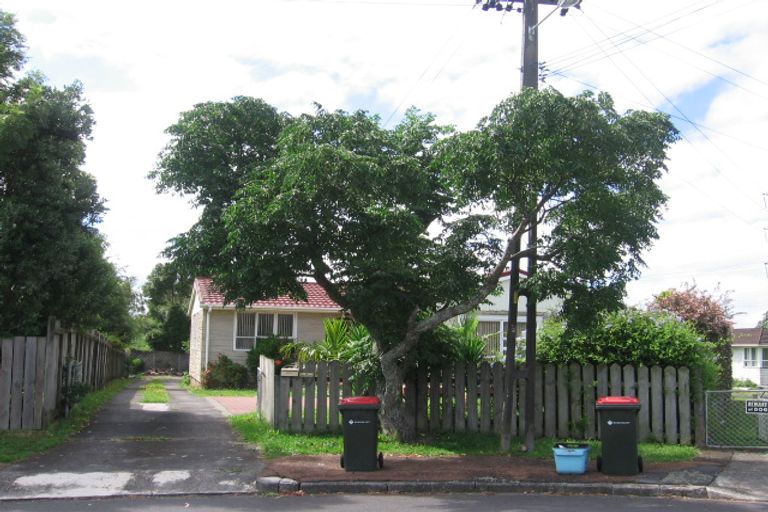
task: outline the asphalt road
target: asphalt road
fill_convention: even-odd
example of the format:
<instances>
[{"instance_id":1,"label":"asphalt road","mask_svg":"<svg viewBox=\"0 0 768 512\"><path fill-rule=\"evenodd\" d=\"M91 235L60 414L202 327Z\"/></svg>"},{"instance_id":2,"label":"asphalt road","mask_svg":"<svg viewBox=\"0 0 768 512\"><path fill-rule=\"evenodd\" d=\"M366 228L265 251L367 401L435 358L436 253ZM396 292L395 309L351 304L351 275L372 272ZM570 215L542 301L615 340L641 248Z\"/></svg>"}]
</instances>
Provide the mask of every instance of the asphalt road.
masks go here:
<instances>
[{"instance_id":1,"label":"asphalt road","mask_svg":"<svg viewBox=\"0 0 768 512\"><path fill-rule=\"evenodd\" d=\"M714 512L726 511L741 512L768 511L768 503L751 503L719 501L589 496L560 496L509 494L488 495L480 494L458 495L405 496L328 495L324 496L282 496L278 497L233 495L200 497L119 498L95 500L49 500L2 502L0 508L3 512L70 512L93 511L118 512L138 510L145 512L195 511L216 512L252 511L364 512L383 512L416 510L420 512L490 512L497 511L520 512L631 512L635 511Z\"/></svg>"}]
</instances>

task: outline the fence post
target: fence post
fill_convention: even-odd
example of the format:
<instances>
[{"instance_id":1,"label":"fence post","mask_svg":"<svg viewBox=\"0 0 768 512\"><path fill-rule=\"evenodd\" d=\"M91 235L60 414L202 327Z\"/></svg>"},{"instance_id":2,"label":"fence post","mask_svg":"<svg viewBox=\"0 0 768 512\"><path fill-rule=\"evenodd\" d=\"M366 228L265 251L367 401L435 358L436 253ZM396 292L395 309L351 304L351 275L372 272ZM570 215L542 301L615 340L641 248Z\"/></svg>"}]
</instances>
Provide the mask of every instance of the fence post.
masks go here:
<instances>
[{"instance_id":1,"label":"fence post","mask_svg":"<svg viewBox=\"0 0 768 512\"><path fill-rule=\"evenodd\" d=\"M2 343L2 350L1 354L2 358L0 362L0 430L6 430L9 428L10 418L12 383L13 349L13 340L9 339L2 339L0 343Z\"/></svg>"},{"instance_id":2,"label":"fence post","mask_svg":"<svg viewBox=\"0 0 768 512\"><path fill-rule=\"evenodd\" d=\"M693 402L695 430L695 445L700 448L706 447L706 429L705 406L705 397L703 379L703 372L701 367L694 368L693 383Z\"/></svg>"}]
</instances>

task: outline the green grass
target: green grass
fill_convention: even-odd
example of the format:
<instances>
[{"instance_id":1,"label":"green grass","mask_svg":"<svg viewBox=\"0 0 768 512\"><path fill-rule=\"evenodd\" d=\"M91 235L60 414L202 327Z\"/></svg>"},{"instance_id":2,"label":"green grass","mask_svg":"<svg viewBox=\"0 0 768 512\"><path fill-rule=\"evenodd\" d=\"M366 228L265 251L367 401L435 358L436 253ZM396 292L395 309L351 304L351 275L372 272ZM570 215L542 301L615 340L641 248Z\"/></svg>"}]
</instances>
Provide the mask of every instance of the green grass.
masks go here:
<instances>
[{"instance_id":1,"label":"green grass","mask_svg":"<svg viewBox=\"0 0 768 512\"><path fill-rule=\"evenodd\" d=\"M256 397L256 389L205 389L183 384L180 385L195 396L206 397L229 396L240 397Z\"/></svg>"},{"instance_id":2,"label":"green grass","mask_svg":"<svg viewBox=\"0 0 768 512\"><path fill-rule=\"evenodd\" d=\"M169 399L169 395L164 386L164 379L152 379L147 384L142 387L143 395L142 403L168 403Z\"/></svg>"},{"instance_id":3,"label":"green grass","mask_svg":"<svg viewBox=\"0 0 768 512\"><path fill-rule=\"evenodd\" d=\"M6 463L16 462L31 456L48 450L67 441L70 437L84 428L101 406L126 387L130 381L129 379L119 379L112 382L101 390L89 393L71 410L70 416L53 422L47 429L34 431L0 431L0 463Z\"/></svg>"},{"instance_id":4,"label":"green grass","mask_svg":"<svg viewBox=\"0 0 768 512\"><path fill-rule=\"evenodd\" d=\"M553 459L552 447L557 440L544 438L537 440L534 450L530 453L521 452L519 442L513 443L512 452L505 454L499 451L499 437L495 434L471 433L446 433L422 438L417 444L405 444L379 433L379 450L389 455L413 455L429 457L467 455L509 455L545 459ZM280 432L273 429L255 413L230 417L230 423L247 442L257 444L265 457L270 458L292 455L340 454L343 449L343 440L341 435L336 433L300 434ZM667 445L655 443L640 443L639 451L646 463L686 461L698 455L698 449L689 446ZM600 452L600 441L588 441L591 447L590 456L594 459Z\"/></svg>"}]
</instances>

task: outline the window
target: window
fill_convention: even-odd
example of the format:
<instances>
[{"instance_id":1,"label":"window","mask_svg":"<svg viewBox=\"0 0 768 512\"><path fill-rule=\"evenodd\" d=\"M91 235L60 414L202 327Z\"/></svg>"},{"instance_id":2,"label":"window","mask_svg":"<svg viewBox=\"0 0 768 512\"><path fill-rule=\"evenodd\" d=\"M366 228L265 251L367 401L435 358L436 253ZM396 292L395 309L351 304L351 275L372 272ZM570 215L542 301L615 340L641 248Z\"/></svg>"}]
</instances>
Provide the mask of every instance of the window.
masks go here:
<instances>
[{"instance_id":1,"label":"window","mask_svg":"<svg viewBox=\"0 0 768 512\"><path fill-rule=\"evenodd\" d=\"M237 315L237 319L235 343L235 350L250 350L254 346L256 335L256 313L238 312Z\"/></svg>"},{"instance_id":2,"label":"window","mask_svg":"<svg viewBox=\"0 0 768 512\"><path fill-rule=\"evenodd\" d=\"M270 313L266 314L262 313L258 313L258 338L268 338L274 336L274 314Z\"/></svg>"},{"instance_id":3,"label":"window","mask_svg":"<svg viewBox=\"0 0 768 512\"><path fill-rule=\"evenodd\" d=\"M477 334L486 341L488 355L494 355L498 353L505 354L507 343L507 327L508 323L505 321L478 321ZM517 323L517 340L525 340L526 323ZM517 345L518 349L521 345L519 342Z\"/></svg>"},{"instance_id":4,"label":"window","mask_svg":"<svg viewBox=\"0 0 768 512\"><path fill-rule=\"evenodd\" d=\"M277 328L276 335L280 338L293 338L294 316L291 314L277 314Z\"/></svg>"},{"instance_id":5,"label":"window","mask_svg":"<svg viewBox=\"0 0 768 512\"><path fill-rule=\"evenodd\" d=\"M744 347L744 367L757 367L757 347Z\"/></svg>"},{"instance_id":6,"label":"window","mask_svg":"<svg viewBox=\"0 0 768 512\"><path fill-rule=\"evenodd\" d=\"M252 349L258 339L263 339L272 337L276 337L290 339L294 339L295 315L291 313L284 314L279 313L236 312L236 332L235 336L234 349L240 351L246 351Z\"/></svg>"},{"instance_id":7,"label":"window","mask_svg":"<svg viewBox=\"0 0 768 512\"><path fill-rule=\"evenodd\" d=\"M762 351L762 355L761 368L768 368L768 348L763 348Z\"/></svg>"}]
</instances>

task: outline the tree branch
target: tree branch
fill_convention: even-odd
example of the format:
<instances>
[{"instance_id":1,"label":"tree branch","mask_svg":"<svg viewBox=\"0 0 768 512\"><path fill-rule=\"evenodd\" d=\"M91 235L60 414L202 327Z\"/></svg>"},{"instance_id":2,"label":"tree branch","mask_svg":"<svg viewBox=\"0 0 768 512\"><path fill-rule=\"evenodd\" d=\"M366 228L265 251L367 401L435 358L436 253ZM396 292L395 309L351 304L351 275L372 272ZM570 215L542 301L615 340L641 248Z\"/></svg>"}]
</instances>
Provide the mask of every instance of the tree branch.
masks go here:
<instances>
[{"instance_id":1,"label":"tree branch","mask_svg":"<svg viewBox=\"0 0 768 512\"><path fill-rule=\"evenodd\" d=\"M514 248L514 240L522 236L529 224L529 218L526 217L517 227L508 239L506 248L502 257L492 271L486 277L477 294L469 300L459 304L441 309L436 312L429 317L417 322L413 325L414 333L419 334L430 330L449 319L461 314L465 313L477 307L497 286L500 278L505 269L508 262L515 258L519 258L524 253L529 250L513 252Z\"/></svg>"},{"instance_id":2,"label":"tree branch","mask_svg":"<svg viewBox=\"0 0 768 512\"><path fill-rule=\"evenodd\" d=\"M343 294L339 291L338 287L331 282L327 277L331 270L326 263L319 258L312 258L312 264L314 268L313 276L318 284L324 289L330 298L345 309L349 309L347 303L346 299Z\"/></svg>"}]
</instances>

